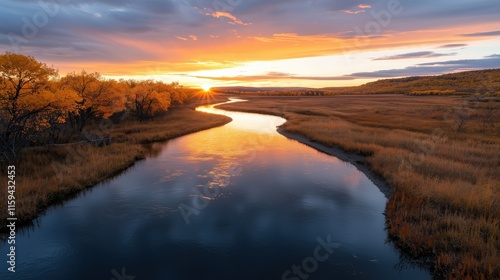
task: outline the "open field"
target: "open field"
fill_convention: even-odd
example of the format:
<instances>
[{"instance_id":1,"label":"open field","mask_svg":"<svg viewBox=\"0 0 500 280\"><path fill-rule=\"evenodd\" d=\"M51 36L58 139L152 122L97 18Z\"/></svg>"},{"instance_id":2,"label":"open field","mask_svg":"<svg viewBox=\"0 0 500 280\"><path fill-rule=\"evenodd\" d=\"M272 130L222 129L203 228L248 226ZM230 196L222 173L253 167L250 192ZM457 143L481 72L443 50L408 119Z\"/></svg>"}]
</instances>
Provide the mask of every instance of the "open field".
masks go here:
<instances>
[{"instance_id":1,"label":"open field","mask_svg":"<svg viewBox=\"0 0 500 280\"><path fill-rule=\"evenodd\" d=\"M500 102L494 98L486 102L473 103L468 97L452 96L434 96L371 95L367 96L299 97L244 97L251 101L220 106L224 109L279 115L289 120L281 127L285 132L302 134L313 141L329 146L336 146L348 152L365 156L364 163L386 180L393 191L386 207L386 222L391 240L412 258L432 268L436 278L451 279L500 279L500 273L500 153Z\"/></svg>"},{"instance_id":2,"label":"open field","mask_svg":"<svg viewBox=\"0 0 500 280\"><path fill-rule=\"evenodd\" d=\"M16 166L16 216L20 222L27 223L37 216L49 206L62 201L81 191L118 174L132 165L138 160L142 159L150 152L144 144L166 140L202 130L226 124L230 119L224 116L208 114L194 111L194 107L203 104L220 102L227 99L219 97L191 102L187 105L177 107L170 110L165 116L144 122L129 120L111 125L107 125L103 128L96 125L90 129L101 130L105 129L113 139L112 144L99 147L89 144L62 145L55 147L38 147L25 150L22 155L21 160ZM5 225L7 215L7 211L0 211L1 229L6 230ZM7 194L6 189L0 193L0 199L3 205L7 205ZM0 177L6 183L6 171Z\"/></svg>"}]
</instances>

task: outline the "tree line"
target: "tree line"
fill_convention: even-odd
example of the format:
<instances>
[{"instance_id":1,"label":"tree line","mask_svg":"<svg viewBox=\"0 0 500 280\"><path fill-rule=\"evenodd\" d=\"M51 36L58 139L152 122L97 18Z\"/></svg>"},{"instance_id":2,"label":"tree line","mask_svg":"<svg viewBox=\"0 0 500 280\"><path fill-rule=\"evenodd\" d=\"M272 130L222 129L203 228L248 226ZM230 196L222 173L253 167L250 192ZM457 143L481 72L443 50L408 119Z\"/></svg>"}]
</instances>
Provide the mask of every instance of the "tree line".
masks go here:
<instances>
[{"instance_id":1,"label":"tree line","mask_svg":"<svg viewBox=\"0 0 500 280\"><path fill-rule=\"evenodd\" d=\"M20 54L6 52L0 55L0 150L2 161L7 162L16 160L21 150L27 147L52 144L68 141L69 137L63 137L61 131L73 135L81 135L85 128L91 124L104 119L114 119L133 118L143 121L165 113L171 106L184 103L188 95L188 90L176 83L167 84L162 82L150 80L141 81L135 80L118 80L106 79L98 73L89 73L85 71L69 73L65 77L60 77L57 70L37 60L33 57Z\"/></svg>"}]
</instances>

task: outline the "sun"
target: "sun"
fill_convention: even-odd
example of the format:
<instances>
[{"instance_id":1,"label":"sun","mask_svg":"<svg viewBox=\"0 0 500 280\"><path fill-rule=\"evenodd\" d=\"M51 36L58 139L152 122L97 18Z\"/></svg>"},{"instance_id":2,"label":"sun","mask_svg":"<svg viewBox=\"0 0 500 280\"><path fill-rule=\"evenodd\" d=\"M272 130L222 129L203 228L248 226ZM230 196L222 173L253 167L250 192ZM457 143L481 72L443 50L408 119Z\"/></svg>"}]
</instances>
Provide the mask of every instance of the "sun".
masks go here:
<instances>
[{"instance_id":1,"label":"sun","mask_svg":"<svg viewBox=\"0 0 500 280\"><path fill-rule=\"evenodd\" d=\"M210 91L212 86L208 84L205 84L201 85L201 87L205 92L209 92Z\"/></svg>"}]
</instances>

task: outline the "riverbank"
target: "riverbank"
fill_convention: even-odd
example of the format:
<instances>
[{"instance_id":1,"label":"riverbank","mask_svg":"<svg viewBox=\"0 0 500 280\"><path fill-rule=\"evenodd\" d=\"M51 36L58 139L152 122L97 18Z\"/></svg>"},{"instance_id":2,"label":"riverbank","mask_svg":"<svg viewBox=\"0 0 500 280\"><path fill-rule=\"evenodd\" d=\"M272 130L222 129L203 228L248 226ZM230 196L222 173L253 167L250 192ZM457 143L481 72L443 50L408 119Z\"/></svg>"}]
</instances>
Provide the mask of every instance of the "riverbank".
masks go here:
<instances>
[{"instance_id":1,"label":"riverbank","mask_svg":"<svg viewBox=\"0 0 500 280\"><path fill-rule=\"evenodd\" d=\"M386 221L389 235L395 245L417 262L426 264L433 270L435 278L472 279L495 279L500 277L500 258L497 253L500 248L500 211L498 205L500 198L500 135L497 126L489 127L484 126L481 117L483 112L480 107L467 112L471 117L465 125L458 130L455 123L466 100L461 97L416 97L398 95L309 97L244 97L251 101L220 106L221 109L276 115L286 118L287 122L279 129L281 133L317 148L323 146L334 155L353 163L359 168L368 168L372 178L381 177L388 183L379 182L379 187L389 186L391 194L386 207Z\"/></svg>"},{"instance_id":2,"label":"riverbank","mask_svg":"<svg viewBox=\"0 0 500 280\"><path fill-rule=\"evenodd\" d=\"M29 224L49 207L67 200L79 193L119 174L147 156L153 151L144 144L164 141L199 131L223 125L231 121L229 117L198 112L193 109L197 106L221 102L228 100L224 97L217 97L192 103L172 109L163 117L144 122L140 122L128 120L105 127L107 131L113 140L111 144L101 147L96 147L90 144L65 145L54 147L46 147L32 148L23 152L22 159L16 166L16 216L20 225ZM0 232L6 232L7 212L3 211L0 214ZM1 204L7 206L7 188L4 188L0 194ZM0 178L6 183L6 172L2 172ZM96 131L103 128L95 127Z\"/></svg>"},{"instance_id":3,"label":"riverbank","mask_svg":"<svg viewBox=\"0 0 500 280\"><path fill-rule=\"evenodd\" d=\"M312 141L306 137L301 134L288 132L282 127L278 127L277 132L286 137L294 140L317 150L324 153L338 158L343 161L348 162L356 167L360 171L364 173L379 189L383 193L386 198L390 198L393 192L388 183L382 177L371 170L370 167L365 164L365 156L359 154L353 153L349 153L345 151L338 147L329 147L317 142Z\"/></svg>"}]
</instances>

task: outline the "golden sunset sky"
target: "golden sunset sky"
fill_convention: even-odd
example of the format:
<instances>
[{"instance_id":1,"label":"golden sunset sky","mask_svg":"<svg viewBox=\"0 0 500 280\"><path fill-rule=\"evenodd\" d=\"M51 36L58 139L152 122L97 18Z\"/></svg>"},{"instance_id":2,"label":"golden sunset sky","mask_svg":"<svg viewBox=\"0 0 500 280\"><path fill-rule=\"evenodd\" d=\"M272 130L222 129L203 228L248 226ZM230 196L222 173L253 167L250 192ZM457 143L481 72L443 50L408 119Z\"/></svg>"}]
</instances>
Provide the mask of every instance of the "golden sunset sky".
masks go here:
<instances>
[{"instance_id":1,"label":"golden sunset sky","mask_svg":"<svg viewBox=\"0 0 500 280\"><path fill-rule=\"evenodd\" d=\"M60 70L60 74L81 70L96 71L109 78L153 79L168 82L176 81L189 86L295 86L318 87L356 85L379 79L419 75L432 75L460 71L500 67L500 2L496 0L433 0L385 0L381 1L315 0L145 0L141 1L125 0L6 0L1 3L0 50L28 54Z\"/></svg>"}]
</instances>

